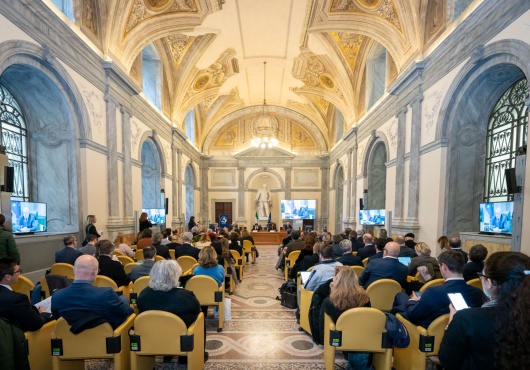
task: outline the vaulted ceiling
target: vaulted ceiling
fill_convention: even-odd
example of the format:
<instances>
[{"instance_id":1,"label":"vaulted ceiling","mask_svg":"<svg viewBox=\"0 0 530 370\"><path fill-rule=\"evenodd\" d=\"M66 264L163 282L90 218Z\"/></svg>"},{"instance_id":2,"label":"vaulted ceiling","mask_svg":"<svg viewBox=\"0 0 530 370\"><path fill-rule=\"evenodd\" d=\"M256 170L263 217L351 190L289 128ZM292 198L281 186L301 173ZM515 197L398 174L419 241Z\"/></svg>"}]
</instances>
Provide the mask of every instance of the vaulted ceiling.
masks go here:
<instances>
[{"instance_id":1,"label":"vaulted ceiling","mask_svg":"<svg viewBox=\"0 0 530 370\"><path fill-rule=\"evenodd\" d=\"M378 46L386 49L385 86L389 86L414 60L421 59L447 34L448 25L455 19L455 11L462 12L473 0L112 0L78 0L75 11L76 25L107 55L141 86L142 82L141 52L151 42L157 49L163 67L162 90L162 112L178 127L184 129L184 117L191 108L196 109L196 146L204 153L220 152L235 153L248 148L254 118L260 115L264 98L264 73L263 62L267 62L265 95L270 112L278 119L280 131L280 147L295 152L327 152L337 141L335 116L339 110L344 118L343 132L355 125L366 112L367 67L371 51Z\"/></svg>"}]
</instances>

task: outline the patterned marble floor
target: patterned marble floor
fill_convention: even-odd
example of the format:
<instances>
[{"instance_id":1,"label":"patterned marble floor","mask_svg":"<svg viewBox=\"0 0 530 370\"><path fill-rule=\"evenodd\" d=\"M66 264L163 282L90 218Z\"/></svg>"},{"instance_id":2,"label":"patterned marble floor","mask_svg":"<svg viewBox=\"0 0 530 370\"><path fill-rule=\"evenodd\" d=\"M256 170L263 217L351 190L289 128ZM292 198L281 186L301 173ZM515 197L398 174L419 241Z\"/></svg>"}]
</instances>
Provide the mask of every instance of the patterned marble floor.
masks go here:
<instances>
[{"instance_id":1,"label":"patterned marble floor","mask_svg":"<svg viewBox=\"0 0 530 370\"><path fill-rule=\"evenodd\" d=\"M231 320L226 323L221 333L216 332L217 320L212 318L212 309L207 320L207 341L206 346L209 353L209 359L205 365L205 370L303 370L324 369L322 347L314 344L309 335L298 330L299 326L296 322L295 311L284 307L275 298L278 294L278 289L283 282L283 273L274 269L277 258L277 246L259 246L260 256L255 264L247 264L244 270L243 281L237 286L233 295L228 296L232 301ZM112 364L105 361L91 361L88 368L92 370L112 369ZM186 367L175 362L165 364L161 362L157 364L156 370L180 370ZM337 356L336 369L346 369L346 363Z\"/></svg>"}]
</instances>

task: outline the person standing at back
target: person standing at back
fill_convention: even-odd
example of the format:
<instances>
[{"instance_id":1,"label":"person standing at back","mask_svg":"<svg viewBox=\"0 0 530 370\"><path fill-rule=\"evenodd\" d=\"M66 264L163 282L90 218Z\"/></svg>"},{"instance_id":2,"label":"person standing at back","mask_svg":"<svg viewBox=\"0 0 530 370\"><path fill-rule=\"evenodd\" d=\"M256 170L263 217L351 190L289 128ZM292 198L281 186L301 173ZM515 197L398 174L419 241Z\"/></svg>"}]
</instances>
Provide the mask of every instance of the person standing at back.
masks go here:
<instances>
[{"instance_id":1,"label":"person standing at back","mask_svg":"<svg viewBox=\"0 0 530 370\"><path fill-rule=\"evenodd\" d=\"M4 227L5 220L5 216L2 214L0 214L0 257L10 257L14 258L18 265L20 262L20 255L14 238L11 232Z\"/></svg>"},{"instance_id":2,"label":"person standing at back","mask_svg":"<svg viewBox=\"0 0 530 370\"><path fill-rule=\"evenodd\" d=\"M88 235L90 234L94 235L98 238L100 238L103 233L103 231L102 230L99 234L98 232L95 225L97 221L96 216L94 215L88 215L87 218L87 224L85 228L85 239L82 244L82 246L85 246L88 242Z\"/></svg>"}]
</instances>

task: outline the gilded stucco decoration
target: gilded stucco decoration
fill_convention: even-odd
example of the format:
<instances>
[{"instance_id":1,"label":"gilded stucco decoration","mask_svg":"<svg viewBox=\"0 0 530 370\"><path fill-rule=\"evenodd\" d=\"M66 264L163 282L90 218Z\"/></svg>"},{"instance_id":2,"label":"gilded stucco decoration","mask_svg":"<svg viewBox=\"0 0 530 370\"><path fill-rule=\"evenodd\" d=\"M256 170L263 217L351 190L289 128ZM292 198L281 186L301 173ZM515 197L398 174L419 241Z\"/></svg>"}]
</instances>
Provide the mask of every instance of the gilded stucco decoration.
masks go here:
<instances>
[{"instance_id":1,"label":"gilded stucco decoration","mask_svg":"<svg viewBox=\"0 0 530 370\"><path fill-rule=\"evenodd\" d=\"M215 145L221 147L230 146L234 146L236 143L238 139L238 133L237 135L238 129L238 125L236 124L227 129L219 138Z\"/></svg>"},{"instance_id":2,"label":"gilded stucco decoration","mask_svg":"<svg viewBox=\"0 0 530 370\"><path fill-rule=\"evenodd\" d=\"M174 35L166 37L165 36L165 40L168 46L176 69L178 69L181 62L186 52L192 44L195 39L195 37L180 34L178 35Z\"/></svg>"},{"instance_id":3,"label":"gilded stucco decoration","mask_svg":"<svg viewBox=\"0 0 530 370\"><path fill-rule=\"evenodd\" d=\"M199 13L199 6L195 0L134 0L133 6L131 8L125 29L124 36L140 23L149 18L163 14L178 13Z\"/></svg>"},{"instance_id":4,"label":"gilded stucco decoration","mask_svg":"<svg viewBox=\"0 0 530 370\"><path fill-rule=\"evenodd\" d=\"M446 0L434 0L429 2L426 16L425 35L425 42L428 46L445 28L446 10Z\"/></svg>"},{"instance_id":5,"label":"gilded stucco decoration","mask_svg":"<svg viewBox=\"0 0 530 370\"><path fill-rule=\"evenodd\" d=\"M311 137L302 127L297 124L292 123L291 129L292 131L291 135L292 137L291 143L293 148L298 147L311 147L315 146L314 142Z\"/></svg>"},{"instance_id":6,"label":"gilded stucco decoration","mask_svg":"<svg viewBox=\"0 0 530 370\"><path fill-rule=\"evenodd\" d=\"M93 1L89 0L84 0L83 3L83 25L89 29L96 35L98 34L97 20L95 4Z\"/></svg>"},{"instance_id":7,"label":"gilded stucco decoration","mask_svg":"<svg viewBox=\"0 0 530 370\"><path fill-rule=\"evenodd\" d=\"M380 17L391 24L400 31L402 31L400 20L393 0L333 0L330 7L330 13L354 13L367 14Z\"/></svg>"},{"instance_id":8,"label":"gilded stucco decoration","mask_svg":"<svg viewBox=\"0 0 530 370\"><path fill-rule=\"evenodd\" d=\"M335 41L337 45L341 51L349 66L352 71L354 71L358 56L362 45L366 38L365 36L354 33L342 32L331 32L330 34Z\"/></svg>"},{"instance_id":9,"label":"gilded stucco decoration","mask_svg":"<svg viewBox=\"0 0 530 370\"><path fill-rule=\"evenodd\" d=\"M318 108L320 109L323 114L323 116L325 116L329 113L328 112L330 105L329 101L321 97L313 97L313 100Z\"/></svg>"},{"instance_id":10,"label":"gilded stucco decoration","mask_svg":"<svg viewBox=\"0 0 530 370\"><path fill-rule=\"evenodd\" d=\"M337 86L332 75L328 72L324 63L319 57L311 53L304 53L295 59L293 66L293 77L302 80L307 85L316 88L323 88L330 90L340 98L343 99L343 93ZM296 92L300 91L300 87L291 89Z\"/></svg>"}]
</instances>

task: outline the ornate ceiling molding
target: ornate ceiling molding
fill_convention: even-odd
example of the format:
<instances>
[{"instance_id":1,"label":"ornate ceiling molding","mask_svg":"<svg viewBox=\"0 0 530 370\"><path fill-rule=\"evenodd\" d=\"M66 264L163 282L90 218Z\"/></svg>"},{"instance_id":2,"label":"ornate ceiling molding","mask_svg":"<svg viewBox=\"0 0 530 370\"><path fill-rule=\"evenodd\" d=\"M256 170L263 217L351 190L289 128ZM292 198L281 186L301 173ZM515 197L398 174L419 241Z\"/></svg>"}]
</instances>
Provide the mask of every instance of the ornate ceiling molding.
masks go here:
<instances>
[{"instance_id":1,"label":"ornate ceiling molding","mask_svg":"<svg viewBox=\"0 0 530 370\"><path fill-rule=\"evenodd\" d=\"M380 17L394 26L398 30L402 33L402 30L400 18L393 0L332 0L329 9L329 14L363 14Z\"/></svg>"}]
</instances>

